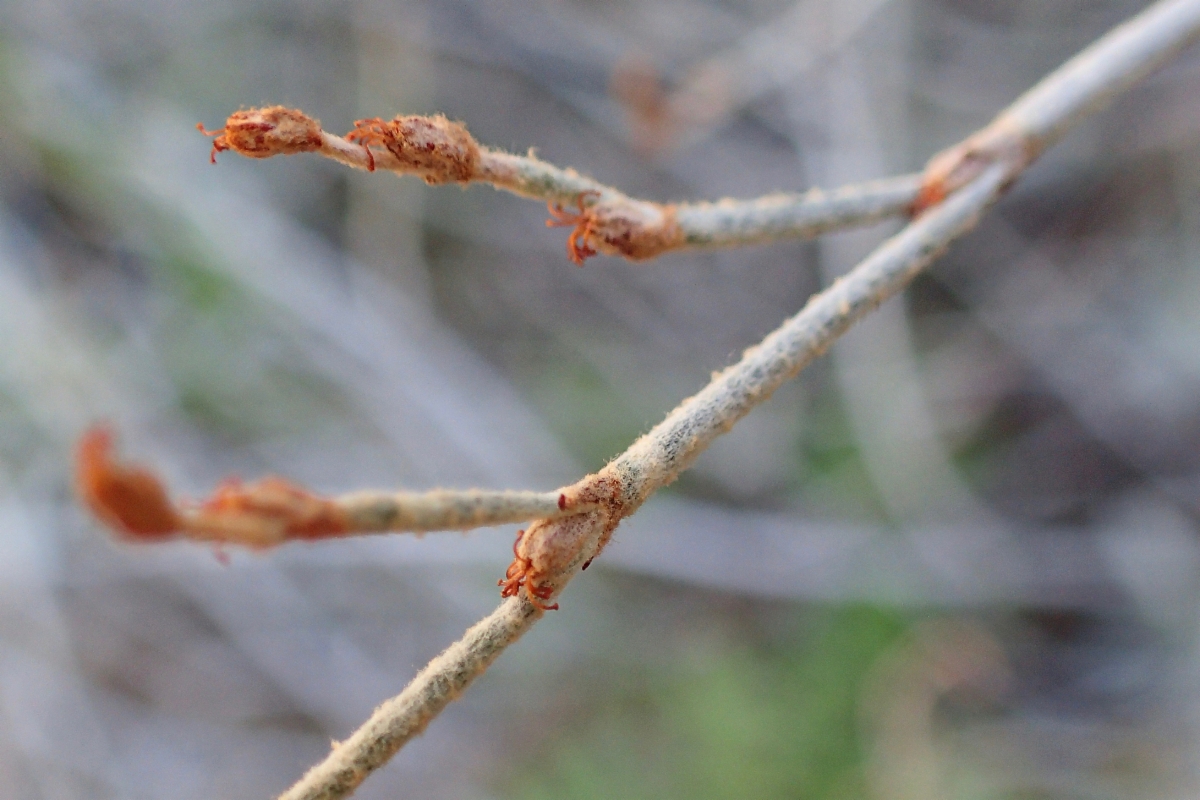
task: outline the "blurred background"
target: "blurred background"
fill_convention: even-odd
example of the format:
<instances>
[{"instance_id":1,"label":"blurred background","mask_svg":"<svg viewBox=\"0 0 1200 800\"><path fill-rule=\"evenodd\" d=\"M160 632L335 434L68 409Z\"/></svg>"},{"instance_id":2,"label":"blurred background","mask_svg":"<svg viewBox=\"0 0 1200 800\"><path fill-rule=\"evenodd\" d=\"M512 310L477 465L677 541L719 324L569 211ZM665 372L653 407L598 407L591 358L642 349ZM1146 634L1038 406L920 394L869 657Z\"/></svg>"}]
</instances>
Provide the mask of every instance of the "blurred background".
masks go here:
<instances>
[{"instance_id":1,"label":"blurred background","mask_svg":"<svg viewBox=\"0 0 1200 800\"><path fill-rule=\"evenodd\" d=\"M439 111L466 122L479 141L572 166L635 195L661 200L745 197L908 172L981 124L1050 69L1145 4L1134 0L407 0L305 1L9 0L0 4L0 795L11 798L267 798L279 793L499 600L495 584L510 559L513 529L298 545L259 555L181 544L139 548L113 541L72 499L70 447L89 422L110 419L130 457L156 465L181 495L202 497L225 475L281 474L326 493L369 487L555 488L599 467L896 229L897 225L739 251L677 254L641 266L599 257L576 269L540 205L482 188L434 187L301 156L256 162L225 153L214 168L196 122L215 128L239 106L288 103L345 132L358 117ZM544 621L359 793L362 798L1178 798L1200 788L1200 52L1192 51L1092 119L1036 164L978 230L704 455L693 470L618 529L613 545Z\"/></svg>"}]
</instances>

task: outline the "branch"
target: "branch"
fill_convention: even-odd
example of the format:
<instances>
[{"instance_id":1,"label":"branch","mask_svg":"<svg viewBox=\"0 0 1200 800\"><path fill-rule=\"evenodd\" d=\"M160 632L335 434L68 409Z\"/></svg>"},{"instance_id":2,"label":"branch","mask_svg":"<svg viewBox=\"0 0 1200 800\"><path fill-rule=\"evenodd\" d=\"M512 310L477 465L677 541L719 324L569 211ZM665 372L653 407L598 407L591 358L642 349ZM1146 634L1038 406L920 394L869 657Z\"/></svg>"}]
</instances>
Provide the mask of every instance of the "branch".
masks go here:
<instances>
[{"instance_id":1,"label":"branch","mask_svg":"<svg viewBox=\"0 0 1200 800\"><path fill-rule=\"evenodd\" d=\"M423 732L428 723L465 690L512 643L528 630L544 613L523 599L511 598L466 632L463 638L431 661L400 694L379 706L369 719L345 741L336 744L327 758L315 766L298 782L281 796L278 800L335 800L348 797L369 774L389 760L407 741Z\"/></svg>"},{"instance_id":2,"label":"branch","mask_svg":"<svg viewBox=\"0 0 1200 800\"><path fill-rule=\"evenodd\" d=\"M811 238L827 231L863 225L911 212L920 184L919 176L904 176L825 192L816 188L804 194L781 193L754 200L723 200L713 203L665 204L633 198L570 169L559 168L530 155L519 156L479 145L462 124L440 116L399 116L388 122L377 118L356 121L356 128L343 138L323 130L318 121L297 110L278 106L235 111L219 131L201 131L214 136L212 156L229 149L255 159L311 151L355 168L415 175L432 184L482 182L517 195L547 202L552 216L549 226L573 228L566 249L577 265L598 252L641 262L677 249L726 247L767 242L785 238Z\"/></svg>"},{"instance_id":3,"label":"branch","mask_svg":"<svg viewBox=\"0 0 1200 800\"><path fill-rule=\"evenodd\" d=\"M589 506L571 503L563 492L540 493L524 491L438 490L422 493L359 492L325 499L281 478L268 477L250 484L227 479L210 499L197 504L172 503L162 482L146 468L117 461L113 456L114 436L106 427L96 426L83 435L76 452L76 482L79 493L91 510L117 533L133 540L152 541L176 537L261 548L276 546L286 541L332 538L368 533L461 530L541 519L554 519L588 510Z\"/></svg>"},{"instance_id":4,"label":"branch","mask_svg":"<svg viewBox=\"0 0 1200 800\"><path fill-rule=\"evenodd\" d=\"M536 521L517 542L515 560L502 584L510 598L418 674L400 696L382 705L360 729L284 794L280 800L334 800L348 796L369 773L386 762L543 615L547 605L605 546L617 524L686 469L705 447L820 355L855 322L905 286L956 239L970 229L1037 154L1078 121L1200 35L1200 0L1170 0L1154 5L1077 56L1021 98L984 131L1017 131L1019 145L982 151L961 145L945 153L957 153L951 170L939 169L952 161L946 154L932 161L923 190L926 211L777 329L608 465L564 492L569 502L595 503L595 510L554 521Z\"/></svg>"},{"instance_id":5,"label":"branch","mask_svg":"<svg viewBox=\"0 0 1200 800\"><path fill-rule=\"evenodd\" d=\"M385 763L493 662L502 650L516 640L542 616L550 600L605 547L620 519L633 513L651 494L673 481L717 437L820 355L852 324L902 288L953 240L974 226L983 210L1000 196L1006 175L999 165L885 243L843 279L809 301L805 308L746 354L598 473L563 491L569 503L597 509L557 520L535 522L518 541L517 556L509 575L527 590L510 598L420 672L399 696L382 705L352 737L339 745L279 800L331 800L348 796L369 773Z\"/></svg>"},{"instance_id":6,"label":"branch","mask_svg":"<svg viewBox=\"0 0 1200 800\"><path fill-rule=\"evenodd\" d=\"M312 151L355 168L417 175L430 184L483 182L524 197L547 201L552 213L548 225L572 227L566 250L577 265L598 252L642 262L677 249L726 247L767 242L785 238L806 238L930 208L980 174L991 162L1008 161L1014 177L1079 120L1158 67L1195 39L1195 7L1187 0L1161 3L1111 32L1026 93L985 128L931 160L922 179L906 176L823 192L817 189L804 194L780 194L753 200L724 200L713 203L665 204L631 198L613 188L530 155L520 156L479 145L463 125L439 115L363 119L344 138L322 130L319 121L297 110L276 106L237 111L216 131L202 131L214 137L212 156L229 149L255 159Z\"/></svg>"},{"instance_id":7,"label":"branch","mask_svg":"<svg viewBox=\"0 0 1200 800\"><path fill-rule=\"evenodd\" d=\"M936 155L929 161L915 210L919 213L976 178L990 163L1008 162L1012 180L1084 117L1104 108L1119 94L1160 67L1200 37L1200 4L1192 0L1160 0L1093 43L1022 95L987 126L960 143Z\"/></svg>"},{"instance_id":8,"label":"branch","mask_svg":"<svg viewBox=\"0 0 1200 800\"><path fill-rule=\"evenodd\" d=\"M675 217L688 247L726 247L764 243L786 238L814 238L824 233L867 224L911 213L921 185L921 176L906 175L828 190L814 188L803 194L776 194L753 200L724 200L713 203L680 204L676 206Z\"/></svg>"}]
</instances>

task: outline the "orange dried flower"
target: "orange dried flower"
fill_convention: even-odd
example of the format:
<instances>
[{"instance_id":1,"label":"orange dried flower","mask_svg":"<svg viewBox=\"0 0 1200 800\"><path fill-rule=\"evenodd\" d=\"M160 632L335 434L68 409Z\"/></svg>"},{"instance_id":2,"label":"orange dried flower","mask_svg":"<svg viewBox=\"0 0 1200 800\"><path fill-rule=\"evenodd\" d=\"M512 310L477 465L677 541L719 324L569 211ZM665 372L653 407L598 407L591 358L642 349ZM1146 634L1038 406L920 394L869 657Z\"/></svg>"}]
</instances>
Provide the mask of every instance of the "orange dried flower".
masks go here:
<instances>
[{"instance_id":1,"label":"orange dried flower","mask_svg":"<svg viewBox=\"0 0 1200 800\"><path fill-rule=\"evenodd\" d=\"M197 532L207 532L224 539L254 546L270 546L288 539L312 539L336 536L347 532L349 528L345 515L332 501L315 495L282 478L270 476L246 485L235 479L226 480L208 501L203 503L189 521L189 526Z\"/></svg>"},{"instance_id":2,"label":"orange dried flower","mask_svg":"<svg viewBox=\"0 0 1200 800\"><path fill-rule=\"evenodd\" d=\"M121 463L113 457L114 435L108 427L100 424L86 431L76 450L76 486L80 497L94 514L118 534L134 539L149 540L163 539L177 533L193 539L240 544L252 547L270 547L291 539L314 539L344 535L351 527L344 512L332 501L315 495L282 478L270 477L245 485L233 478L222 483L212 497L200 504L182 508L172 504L161 481L152 472L140 466Z\"/></svg>"},{"instance_id":3,"label":"orange dried flower","mask_svg":"<svg viewBox=\"0 0 1200 800\"><path fill-rule=\"evenodd\" d=\"M218 152L232 150L244 156L258 158L315 151L322 147L322 132L319 120L310 117L298 110L280 106L239 110L228 117L223 128L213 131L206 131L200 122L196 127L207 136L214 136L210 160L214 163Z\"/></svg>"},{"instance_id":4,"label":"orange dried flower","mask_svg":"<svg viewBox=\"0 0 1200 800\"><path fill-rule=\"evenodd\" d=\"M474 177L479 159L479 146L462 123L452 121L441 115L426 116L398 116L389 121L378 118L356 120L354 129L345 136L348 141L360 143L367 149L369 171L375 168L374 156L370 149L373 144L384 147L399 161L402 167L421 176L425 182L432 185L453 182L468 182Z\"/></svg>"},{"instance_id":5,"label":"orange dried flower","mask_svg":"<svg viewBox=\"0 0 1200 800\"><path fill-rule=\"evenodd\" d=\"M580 193L575 202L579 213L566 212L560 204L547 203L547 209L552 218L545 221L547 227L573 227L566 246L569 257L577 266L582 266L587 258L597 255L597 251L589 245L588 239L592 234L592 229L595 219L594 214L584 206L584 199L590 195L599 195L599 191L589 190Z\"/></svg>"},{"instance_id":6,"label":"orange dried flower","mask_svg":"<svg viewBox=\"0 0 1200 800\"><path fill-rule=\"evenodd\" d=\"M158 478L148 470L136 465L123 464L113 458L114 436L108 426L98 425L89 429L80 440L75 455L76 488L81 498L93 513L118 533L137 539L161 539L180 530L182 521Z\"/></svg>"}]
</instances>

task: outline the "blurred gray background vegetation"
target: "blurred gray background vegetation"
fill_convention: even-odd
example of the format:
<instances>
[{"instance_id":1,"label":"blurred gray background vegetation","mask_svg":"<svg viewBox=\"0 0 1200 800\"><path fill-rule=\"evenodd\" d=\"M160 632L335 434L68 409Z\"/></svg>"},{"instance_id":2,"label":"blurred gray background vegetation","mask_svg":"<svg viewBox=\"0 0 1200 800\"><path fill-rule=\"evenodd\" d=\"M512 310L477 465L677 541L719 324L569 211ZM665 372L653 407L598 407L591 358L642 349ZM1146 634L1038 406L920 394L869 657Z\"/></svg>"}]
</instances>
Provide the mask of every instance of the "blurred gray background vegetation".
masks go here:
<instances>
[{"instance_id":1,"label":"blurred gray background vegetation","mask_svg":"<svg viewBox=\"0 0 1200 800\"><path fill-rule=\"evenodd\" d=\"M575 167L632 194L659 200L744 197L907 172L984 122L1047 71L1145 4L1128 0L357 0L351 3L10 0L0 4L0 795L13 798L263 798L277 794L497 601L513 530L348 541L218 558L196 544L132 547L113 542L72 500L69 449L89 421L111 419L130 454L157 465L179 491L198 498L224 475L282 474L327 493L367 487L555 488L599 467L895 228L727 252L672 255L641 266L599 257L576 269L539 205L484 189L435 188L303 157L254 162L225 153L214 168L195 121L214 127L242 105L293 104L342 132L358 117L439 111L466 122L478 140ZM1200 787L1200 582L1200 53L1191 52L1084 125L1034 167L976 232L703 457L691 473L620 528L612 546L547 619L359 793L362 798L1180 798ZM692 93L700 110L664 144L647 115L659 86Z\"/></svg>"}]
</instances>

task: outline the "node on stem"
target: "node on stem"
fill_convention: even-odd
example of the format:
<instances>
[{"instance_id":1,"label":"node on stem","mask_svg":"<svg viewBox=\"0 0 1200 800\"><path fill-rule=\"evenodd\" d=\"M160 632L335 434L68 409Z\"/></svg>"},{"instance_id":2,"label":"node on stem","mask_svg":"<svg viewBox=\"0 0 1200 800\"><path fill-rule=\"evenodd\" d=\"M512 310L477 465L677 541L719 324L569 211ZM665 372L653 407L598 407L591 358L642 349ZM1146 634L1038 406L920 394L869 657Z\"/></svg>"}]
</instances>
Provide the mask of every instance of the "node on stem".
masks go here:
<instances>
[{"instance_id":1,"label":"node on stem","mask_svg":"<svg viewBox=\"0 0 1200 800\"><path fill-rule=\"evenodd\" d=\"M206 131L200 122L196 128L207 136L214 136L209 160L215 164L216 153L231 150L248 157L261 158L321 150L322 144L322 131L319 120L309 117L299 110L280 106L239 110L228 117L223 128L213 131Z\"/></svg>"}]
</instances>

